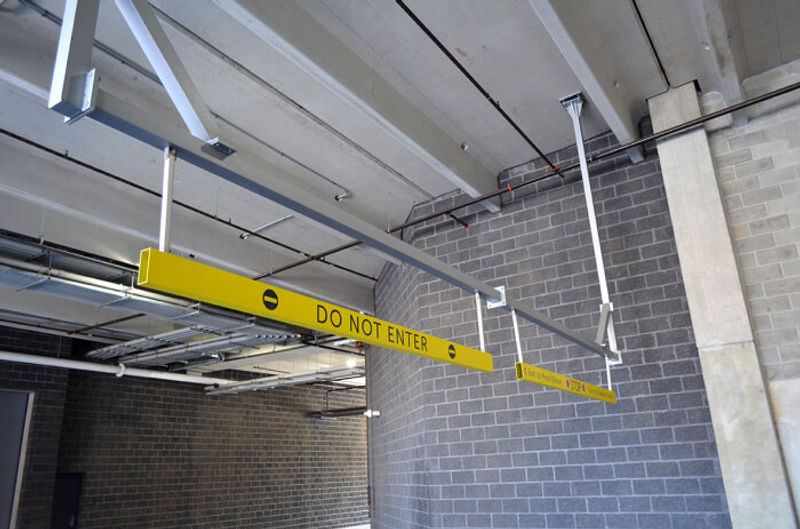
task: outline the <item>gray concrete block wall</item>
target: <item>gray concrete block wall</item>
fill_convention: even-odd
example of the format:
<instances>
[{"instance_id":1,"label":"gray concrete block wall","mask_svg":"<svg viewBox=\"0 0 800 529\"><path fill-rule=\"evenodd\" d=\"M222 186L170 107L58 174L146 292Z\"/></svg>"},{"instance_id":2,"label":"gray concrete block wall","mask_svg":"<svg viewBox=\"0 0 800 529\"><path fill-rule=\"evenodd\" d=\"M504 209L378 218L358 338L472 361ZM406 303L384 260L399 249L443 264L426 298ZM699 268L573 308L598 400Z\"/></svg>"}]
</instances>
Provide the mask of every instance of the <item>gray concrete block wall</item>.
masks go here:
<instances>
[{"instance_id":1,"label":"gray concrete block wall","mask_svg":"<svg viewBox=\"0 0 800 529\"><path fill-rule=\"evenodd\" d=\"M367 521L366 444L365 417L352 417L326 421L306 417L305 413L325 408L325 388L306 386L218 397L206 396L202 388L197 386L72 371L69 381L59 459L60 472L85 472L78 525L82 528L227 528L231 527L288 528L346 527ZM330 408L364 405L364 390L330 393Z\"/></svg>"},{"instance_id":2,"label":"gray concrete block wall","mask_svg":"<svg viewBox=\"0 0 800 529\"><path fill-rule=\"evenodd\" d=\"M59 443L67 382L67 371L59 369L0 362L0 388L34 392L34 407L30 426L17 523L18 529L49 529L53 489L57 468ZM13 352L54 356L69 354L70 344L69 339L0 326L0 350Z\"/></svg>"},{"instance_id":3,"label":"gray concrete block wall","mask_svg":"<svg viewBox=\"0 0 800 529\"><path fill-rule=\"evenodd\" d=\"M617 331L626 365L612 369L619 404L611 405L516 381L513 367L516 355L510 314L499 308L484 314L487 349L495 355L495 373L485 374L388 351L371 350L370 388L372 403L380 403L383 415L371 423L375 437L422 439L424 445L404 459L409 466L398 465L398 454L373 452L373 480L382 483L404 483L412 466L418 483L427 484L414 492L429 504L425 518L395 503L386 515L393 498L409 493L400 486L391 494L376 487L374 527L592 527L726 528L730 526L711 424L656 155L651 151L643 164L631 165L624 156L592 166L592 181L612 299L616 307ZM405 233L406 240L490 284L507 286L509 294L588 336L594 336L600 300L582 190L574 174L564 186L554 179L513 191L500 214L492 215L473 207L458 215L471 224L468 230L442 217ZM376 301L379 317L402 316L394 306L418 303L420 330L477 347L474 297L424 273L392 266L377 288ZM521 327L525 361L596 384L603 384L603 360L525 322ZM396 393L392 380L406 389L409 375L417 378L424 395L423 422L416 420L420 411L386 397ZM515 184L538 171L538 164L526 164L501 176L501 185ZM609 146L609 135L590 141L589 152ZM435 204L423 206L420 212L444 207L460 197L446 197ZM573 148L555 154L560 165L576 156ZM403 371L403 380L390 374Z\"/></svg>"},{"instance_id":4,"label":"gray concrete block wall","mask_svg":"<svg viewBox=\"0 0 800 529\"><path fill-rule=\"evenodd\" d=\"M428 527L430 504L428 493L428 468L425 453L426 440L423 434L423 411L428 404L420 372L424 364L421 358L409 357L398 363L396 356L372 348L368 351L367 370L372 373L370 382L379 387L392 389L369 395L369 406L373 409L403 409L403 414L391 414L370 420L370 473L372 477L372 508L374 519L388 527L402 527L420 529ZM382 304L381 311L387 314L388 321L407 322L412 328L419 327L419 289L414 278L417 272L410 267L394 267L383 276L386 285L378 302Z\"/></svg>"},{"instance_id":5,"label":"gray concrete block wall","mask_svg":"<svg viewBox=\"0 0 800 529\"><path fill-rule=\"evenodd\" d=\"M709 140L745 291L761 362L768 380L800 377L800 103L788 103L780 98L769 102L768 112L751 119L743 127L726 129L711 134ZM758 90L767 91L800 79L800 61L791 68L778 70L759 79Z\"/></svg>"},{"instance_id":6,"label":"gray concrete block wall","mask_svg":"<svg viewBox=\"0 0 800 529\"><path fill-rule=\"evenodd\" d=\"M781 455L794 498L796 515L800 500L800 447L795 440L800 436L797 403L800 399L800 94L794 92L754 106L749 110L748 121L740 127L721 129L708 137L750 316L763 375L766 379L772 415L781 444ZM795 61L744 81L743 86L748 95L760 94L800 81L800 61Z\"/></svg>"}]
</instances>

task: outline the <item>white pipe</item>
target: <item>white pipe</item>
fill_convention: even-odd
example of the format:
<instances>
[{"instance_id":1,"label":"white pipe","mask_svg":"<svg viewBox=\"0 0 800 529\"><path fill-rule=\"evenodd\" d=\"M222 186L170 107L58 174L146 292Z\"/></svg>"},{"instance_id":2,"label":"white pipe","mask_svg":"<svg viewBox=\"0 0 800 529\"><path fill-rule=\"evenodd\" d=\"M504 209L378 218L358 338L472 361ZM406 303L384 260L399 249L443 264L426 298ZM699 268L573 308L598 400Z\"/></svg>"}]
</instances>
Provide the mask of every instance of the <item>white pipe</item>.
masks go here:
<instances>
[{"instance_id":1,"label":"white pipe","mask_svg":"<svg viewBox=\"0 0 800 529\"><path fill-rule=\"evenodd\" d=\"M484 329L483 324L481 304L481 297L479 292L476 292L475 294L477 317L478 331L480 343L480 350L485 351Z\"/></svg>"},{"instance_id":2,"label":"white pipe","mask_svg":"<svg viewBox=\"0 0 800 529\"><path fill-rule=\"evenodd\" d=\"M109 365L82 361L34 355L0 351L0 361L4 361L61 368L113 374L117 376L128 376L197 384L208 386L224 386L232 381L218 378L195 376L120 366Z\"/></svg>"},{"instance_id":3,"label":"white pipe","mask_svg":"<svg viewBox=\"0 0 800 529\"><path fill-rule=\"evenodd\" d=\"M239 237L245 241L251 234L255 234L267 229L275 226L285 221L292 219L295 216L292 214L288 214L281 217L271 221L248 232L241 233Z\"/></svg>"},{"instance_id":4,"label":"white pipe","mask_svg":"<svg viewBox=\"0 0 800 529\"><path fill-rule=\"evenodd\" d=\"M519 363L524 363L522 353L522 349L519 331L518 321L516 311L517 310L513 309L511 311L514 333Z\"/></svg>"},{"instance_id":5,"label":"white pipe","mask_svg":"<svg viewBox=\"0 0 800 529\"><path fill-rule=\"evenodd\" d=\"M175 150L172 147L168 146L164 148L164 160L162 184L162 190L159 231L159 251L166 252L170 252L171 211L173 190L174 172L176 156Z\"/></svg>"}]
</instances>

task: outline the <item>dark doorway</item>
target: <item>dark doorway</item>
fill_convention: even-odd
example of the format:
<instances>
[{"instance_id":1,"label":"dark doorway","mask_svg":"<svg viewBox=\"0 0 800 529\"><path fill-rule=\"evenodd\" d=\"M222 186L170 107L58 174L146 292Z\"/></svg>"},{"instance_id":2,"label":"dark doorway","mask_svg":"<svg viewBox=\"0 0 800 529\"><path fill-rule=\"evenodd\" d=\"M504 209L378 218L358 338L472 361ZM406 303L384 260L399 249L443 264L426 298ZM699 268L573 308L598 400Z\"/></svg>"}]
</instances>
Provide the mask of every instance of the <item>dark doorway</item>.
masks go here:
<instances>
[{"instance_id":1,"label":"dark doorway","mask_svg":"<svg viewBox=\"0 0 800 529\"><path fill-rule=\"evenodd\" d=\"M31 395L26 392L0 390L0 422L3 426L0 430L0 526L15 527L15 518L20 486L20 481L24 461L26 434Z\"/></svg>"},{"instance_id":2,"label":"dark doorway","mask_svg":"<svg viewBox=\"0 0 800 529\"><path fill-rule=\"evenodd\" d=\"M81 473L59 473L56 477L53 499L53 505L51 519L51 529L72 529L77 528L80 493L83 476Z\"/></svg>"}]
</instances>

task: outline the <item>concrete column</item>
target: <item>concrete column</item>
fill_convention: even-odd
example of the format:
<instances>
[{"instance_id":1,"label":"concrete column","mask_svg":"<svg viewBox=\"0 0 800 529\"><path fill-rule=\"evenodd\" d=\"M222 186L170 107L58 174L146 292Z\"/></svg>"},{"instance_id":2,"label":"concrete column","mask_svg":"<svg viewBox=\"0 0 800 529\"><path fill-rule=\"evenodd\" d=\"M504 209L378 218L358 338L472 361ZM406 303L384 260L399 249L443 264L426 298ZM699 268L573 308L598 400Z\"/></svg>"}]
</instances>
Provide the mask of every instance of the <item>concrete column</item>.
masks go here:
<instances>
[{"instance_id":1,"label":"concrete column","mask_svg":"<svg viewBox=\"0 0 800 529\"><path fill-rule=\"evenodd\" d=\"M700 129L659 141L657 147L696 341L705 383L733 527L739 529L762 527L796 528L797 524L758 360L747 310L705 130ZM701 115L695 86L690 83L648 100L654 129L658 131Z\"/></svg>"}]
</instances>

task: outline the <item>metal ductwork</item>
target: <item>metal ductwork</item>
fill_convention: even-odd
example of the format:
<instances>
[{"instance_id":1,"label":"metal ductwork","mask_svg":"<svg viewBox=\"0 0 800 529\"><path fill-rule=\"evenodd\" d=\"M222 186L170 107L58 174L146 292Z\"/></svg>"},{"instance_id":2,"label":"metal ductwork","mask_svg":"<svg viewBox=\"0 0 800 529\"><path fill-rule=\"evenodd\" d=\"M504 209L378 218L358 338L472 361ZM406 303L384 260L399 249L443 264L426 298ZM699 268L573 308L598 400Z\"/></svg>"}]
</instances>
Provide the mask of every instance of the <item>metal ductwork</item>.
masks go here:
<instances>
[{"instance_id":1,"label":"metal ductwork","mask_svg":"<svg viewBox=\"0 0 800 529\"><path fill-rule=\"evenodd\" d=\"M145 337L104 329L97 329L98 339L109 344L87 353L86 357L98 361L113 361L116 365L88 362L80 362L60 367L118 373L122 371L153 373L153 379L171 373L138 369L126 366L163 367L172 371L190 369L208 370L235 369L242 363L253 366L256 358L263 355L273 360L299 354L316 345L305 342L310 338L293 329L261 318L151 292L134 287L138 271L123 264L104 262L97 258L15 237L0 233L0 285L6 285L18 291L35 291L98 307L105 307L173 322L186 327ZM230 393L363 376L363 366L337 368L323 367L317 370L263 377L235 384ZM67 333L81 329L83 325L9 311L0 311L0 325L4 320L36 330L37 325L46 325L56 332ZM266 344L286 350L278 355L265 351ZM357 352L336 348L337 352L361 356ZM34 356L28 363L34 363L38 357ZM318 347L325 348L323 340ZM231 367L225 367L230 359Z\"/></svg>"},{"instance_id":2,"label":"metal ductwork","mask_svg":"<svg viewBox=\"0 0 800 529\"><path fill-rule=\"evenodd\" d=\"M292 335L256 335L252 336L239 333L234 333L229 335L215 336L202 340L159 348L144 352L119 358L121 362L132 365L167 365L174 362L190 362L194 359L198 359L212 354L247 349L256 349L261 346L273 343L285 343Z\"/></svg>"},{"instance_id":3,"label":"metal ductwork","mask_svg":"<svg viewBox=\"0 0 800 529\"><path fill-rule=\"evenodd\" d=\"M6 309L0 309L0 325L15 328L63 336L79 332L86 327L82 324L44 316L33 315ZM102 326L92 327L91 332L76 334L75 337L84 340L100 343L116 344L122 341L134 340L139 337L138 335L117 330L107 329Z\"/></svg>"},{"instance_id":4,"label":"metal ductwork","mask_svg":"<svg viewBox=\"0 0 800 529\"><path fill-rule=\"evenodd\" d=\"M323 420L333 420L342 417L348 417L357 416L366 417L367 408L365 405L360 407L346 408L330 410L325 410L308 413L306 416Z\"/></svg>"},{"instance_id":5,"label":"metal ductwork","mask_svg":"<svg viewBox=\"0 0 800 529\"><path fill-rule=\"evenodd\" d=\"M325 381L333 381L359 377L364 375L364 371L363 367L349 367L326 370L314 371L254 379L246 381L229 384L223 387L209 390L209 395L217 395L239 393L245 391L255 391Z\"/></svg>"}]
</instances>

